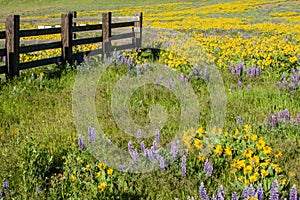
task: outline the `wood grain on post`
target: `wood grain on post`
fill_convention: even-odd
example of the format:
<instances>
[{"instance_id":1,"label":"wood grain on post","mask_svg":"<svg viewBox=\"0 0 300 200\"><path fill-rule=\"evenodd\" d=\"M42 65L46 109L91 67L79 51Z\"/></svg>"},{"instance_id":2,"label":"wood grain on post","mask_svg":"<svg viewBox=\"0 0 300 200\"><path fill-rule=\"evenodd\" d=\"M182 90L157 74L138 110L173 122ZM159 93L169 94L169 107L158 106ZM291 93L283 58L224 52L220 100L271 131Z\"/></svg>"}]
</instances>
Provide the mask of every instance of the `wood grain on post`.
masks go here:
<instances>
[{"instance_id":1,"label":"wood grain on post","mask_svg":"<svg viewBox=\"0 0 300 200\"><path fill-rule=\"evenodd\" d=\"M19 66L19 48L20 42L19 38L20 20L20 16L18 15L8 15L6 19L6 45L7 53L6 58L7 74L9 78L11 78L16 75L19 75L18 64Z\"/></svg>"},{"instance_id":2,"label":"wood grain on post","mask_svg":"<svg viewBox=\"0 0 300 200\"><path fill-rule=\"evenodd\" d=\"M72 40L73 42L72 28L73 14L71 13L67 14L62 14L61 19L61 29L62 47L62 55L63 63L64 63L68 62L71 66L72 64Z\"/></svg>"},{"instance_id":3,"label":"wood grain on post","mask_svg":"<svg viewBox=\"0 0 300 200\"><path fill-rule=\"evenodd\" d=\"M138 17L139 17L139 21L134 22L134 29L135 35L134 40L134 44L136 48L141 48L142 44L142 25L143 17L142 12L135 13L135 16Z\"/></svg>"},{"instance_id":4,"label":"wood grain on post","mask_svg":"<svg viewBox=\"0 0 300 200\"><path fill-rule=\"evenodd\" d=\"M111 51L111 40L110 42L111 34L111 23L112 17L111 12L106 12L108 13L102 13L102 31L103 43L102 41L103 56L109 57L109 55Z\"/></svg>"}]
</instances>

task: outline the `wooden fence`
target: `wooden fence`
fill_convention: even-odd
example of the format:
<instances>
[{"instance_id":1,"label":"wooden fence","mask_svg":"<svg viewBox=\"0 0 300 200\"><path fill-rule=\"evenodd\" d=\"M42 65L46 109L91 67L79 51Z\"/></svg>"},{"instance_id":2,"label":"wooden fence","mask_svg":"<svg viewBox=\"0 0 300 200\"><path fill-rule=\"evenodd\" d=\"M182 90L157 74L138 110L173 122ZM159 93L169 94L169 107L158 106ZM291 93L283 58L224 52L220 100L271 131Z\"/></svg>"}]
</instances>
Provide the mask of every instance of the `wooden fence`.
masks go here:
<instances>
[{"instance_id":1,"label":"wooden fence","mask_svg":"<svg viewBox=\"0 0 300 200\"><path fill-rule=\"evenodd\" d=\"M142 41L142 13L135 13L135 16L130 18L133 19L123 22L112 23L112 12L102 13L102 17L97 24L76 26L76 22L84 21L77 17L77 12L69 12L71 13L61 15L61 23L60 27L54 27L43 29L38 29L20 30L20 15L8 15L5 22L6 31L0 31L0 39L5 39L5 48L0 48L0 57L5 57L5 65L0 66L0 74L6 73L10 78L16 75L19 75L19 71L25 69L51 64L59 62L72 64L76 60L82 59L83 55L89 53L109 56L112 51L117 50L122 50L136 48L140 48ZM62 54L59 56L41 59L28 62L20 62L20 54L28 53L52 49L57 49L61 48ZM42 44L20 45L20 38L25 37L46 35L50 35L52 34L61 34L61 41L52 41ZM94 43L102 43L102 48L91 51L73 53L72 49L74 46L81 45L91 44ZM96 31L98 30L102 31L102 36L80 38L79 40L76 36L77 32ZM131 31L129 33L111 34L113 29L121 28L124 27L131 27ZM116 46L112 46L112 41L127 39L131 39L129 44L124 44ZM125 17L125 19L130 19L129 17Z\"/></svg>"}]
</instances>

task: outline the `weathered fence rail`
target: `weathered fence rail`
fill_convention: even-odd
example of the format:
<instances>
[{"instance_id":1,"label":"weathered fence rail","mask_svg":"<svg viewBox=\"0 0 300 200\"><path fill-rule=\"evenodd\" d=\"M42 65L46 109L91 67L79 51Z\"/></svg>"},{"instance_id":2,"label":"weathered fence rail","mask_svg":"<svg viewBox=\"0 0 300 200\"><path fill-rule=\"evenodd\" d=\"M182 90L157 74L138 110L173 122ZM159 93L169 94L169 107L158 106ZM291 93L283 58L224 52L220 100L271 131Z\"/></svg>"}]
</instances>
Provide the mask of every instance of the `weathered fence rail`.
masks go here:
<instances>
[{"instance_id":1,"label":"weathered fence rail","mask_svg":"<svg viewBox=\"0 0 300 200\"><path fill-rule=\"evenodd\" d=\"M84 54L91 53L91 51L85 51L74 53L73 48L74 46L91 44L96 43L102 43L102 48L98 49L92 51L92 55L100 54L108 56L114 50L121 50L141 47L142 35L142 13L136 13L135 16L129 17L117 17L112 21L112 12L102 13L102 18L97 21L93 18L83 19L77 18L77 12L71 12L67 14L62 14L59 27L49 27L45 29L38 29L20 30L20 15L8 15L5 22L6 31L0 31L0 39L5 40L5 48L0 48L0 57L4 57L5 66L0 66L0 74L6 73L9 78L19 74L19 71L40 66L58 63L60 62L73 64L75 60L82 60ZM20 54L49 50L50 49L61 49L61 55L27 62L20 62ZM19 45L23 41L21 38L28 37L46 35L51 35L54 34L61 34L61 40L46 42L35 44L30 43ZM103 35L91 37L77 38L76 33L88 31L101 31ZM112 30L115 29L125 28L131 27L131 32L112 34ZM121 40L125 39L130 39L131 43L112 46L112 41ZM77 22L92 20L94 22L99 22L99 24L94 24L90 25L86 24L78 26Z\"/></svg>"}]
</instances>

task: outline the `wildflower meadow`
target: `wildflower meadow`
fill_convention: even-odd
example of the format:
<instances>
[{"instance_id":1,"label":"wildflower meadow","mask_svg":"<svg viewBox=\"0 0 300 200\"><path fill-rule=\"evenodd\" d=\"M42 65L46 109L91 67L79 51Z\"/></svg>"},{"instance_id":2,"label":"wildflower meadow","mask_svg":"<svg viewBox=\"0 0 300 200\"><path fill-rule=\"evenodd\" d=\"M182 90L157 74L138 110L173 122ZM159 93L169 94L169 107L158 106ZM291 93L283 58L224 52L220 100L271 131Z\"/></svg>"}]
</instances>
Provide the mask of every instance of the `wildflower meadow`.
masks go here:
<instances>
[{"instance_id":1,"label":"wildflower meadow","mask_svg":"<svg viewBox=\"0 0 300 200\"><path fill-rule=\"evenodd\" d=\"M120 51L100 57L86 55L82 63L52 65L24 70L12 80L0 74L0 199L188 199L277 200L281 199L300 200L300 11L300 2L283 0L185 1L169 0L155 1L151 0L130 2L124 1L58 1L40 3L36 0L1 1L0 15L3 19L9 13L20 14L26 19L44 19L59 18L61 12L78 10L80 17L100 17L102 12L112 11L120 16L130 16L137 12L143 12L143 33L142 48ZM61 55L61 49L20 54L20 62L24 62ZM60 34L26 37L24 40L60 40ZM73 52L92 51L101 46L97 44L75 46ZM55 26L51 21L47 24L33 21L21 24L21 28L29 29L44 25ZM5 29L5 24L0 22L0 30ZM87 35L96 35L101 33L88 32ZM0 64L6 62L3 56Z\"/></svg>"}]
</instances>

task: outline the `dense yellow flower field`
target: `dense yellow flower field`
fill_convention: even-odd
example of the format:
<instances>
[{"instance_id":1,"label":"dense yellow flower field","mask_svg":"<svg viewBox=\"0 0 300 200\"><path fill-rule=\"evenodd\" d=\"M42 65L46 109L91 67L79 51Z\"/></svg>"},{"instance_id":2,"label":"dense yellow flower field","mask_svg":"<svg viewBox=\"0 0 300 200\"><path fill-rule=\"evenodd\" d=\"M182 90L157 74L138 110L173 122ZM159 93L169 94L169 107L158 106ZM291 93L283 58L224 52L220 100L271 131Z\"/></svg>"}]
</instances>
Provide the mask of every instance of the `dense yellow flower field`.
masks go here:
<instances>
[{"instance_id":1,"label":"dense yellow flower field","mask_svg":"<svg viewBox=\"0 0 300 200\"><path fill-rule=\"evenodd\" d=\"M281 67L293 68L299 65L297 61L300 57L300 49L299 45L300 37L300 14L294 11L290 11L292 6L300 6L299 1L265 0L261 1L248 0L244 1L236 1L209 5L209 2L195 3L185 2L146 6L140 6L132 8L123 8L119 10L111 10L115 15L128 16L132 15L136 12L143 12L144 16L143 27L160 28L189 32L194 39L198 42L199 47L204 48L219 68L228 68L231 63L236 64L242 62L248 67L255 66L262 68L270 67L274 68ZM26 62L32 60L61 54L61 49L44 51L21 55L21 62ZM185 59L163 53L161 61L171 67L177 67L187 63ZM60 40L60 34L35 37L22 38L25 40ZM78 13L79 17L91 16L100 18L102 12L107 10L97 10ZM93 49L98 47L98 45L87 45L74 48L74 51L84 51ZM21 29L35 28L39 25L55 25L55 23L48 24L21 24ZM37 18L59 18L60 14L55 15L41 16Z\"/></svg>"}]
</instances>

